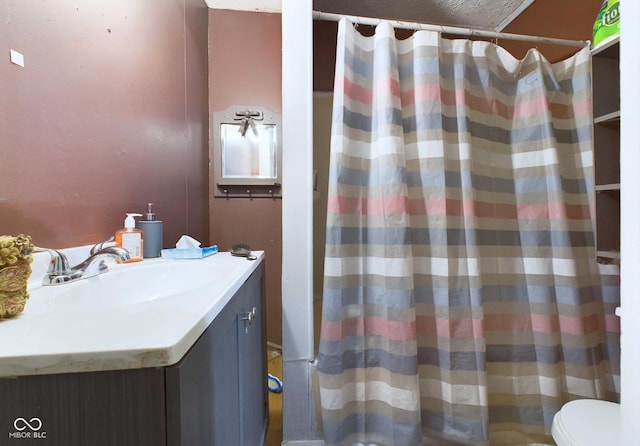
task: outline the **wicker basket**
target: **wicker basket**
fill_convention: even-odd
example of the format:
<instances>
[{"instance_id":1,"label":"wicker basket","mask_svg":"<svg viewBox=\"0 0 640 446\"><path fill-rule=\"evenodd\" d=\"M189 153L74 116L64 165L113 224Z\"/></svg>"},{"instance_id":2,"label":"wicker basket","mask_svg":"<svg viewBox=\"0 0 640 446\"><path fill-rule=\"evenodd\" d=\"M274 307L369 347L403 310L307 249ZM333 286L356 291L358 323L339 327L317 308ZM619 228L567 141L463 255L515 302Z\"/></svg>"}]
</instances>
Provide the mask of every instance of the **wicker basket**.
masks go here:
<instances>
[{"instance_id":1,"label":"wicker basket","mask_svg":"<svg viewBox=\"0 0 640 446\"><path fill-rule=\"evenodd\" d=\"M21 313L24 309L26 302L29 297L27 289L27 282L31 272L31 263L33 259L32 255L34 247L30 236L21 234L17 236L0 235L0 318L11 317Z\"/></svg>"}]
</instances>

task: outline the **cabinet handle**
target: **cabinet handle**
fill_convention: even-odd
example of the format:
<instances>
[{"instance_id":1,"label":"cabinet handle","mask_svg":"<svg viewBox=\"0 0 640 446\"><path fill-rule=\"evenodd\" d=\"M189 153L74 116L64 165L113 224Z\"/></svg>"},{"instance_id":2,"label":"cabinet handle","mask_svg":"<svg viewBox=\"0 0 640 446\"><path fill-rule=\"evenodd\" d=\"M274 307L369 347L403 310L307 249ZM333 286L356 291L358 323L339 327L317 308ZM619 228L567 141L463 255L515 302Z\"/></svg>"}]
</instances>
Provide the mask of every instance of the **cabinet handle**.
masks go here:
<instances>
[{"instance_id":1,"label":"cabinet handle","mask_svg":"<svg viewBox=\"0 0 640 446\"><path fill-rule=\"evenodd\" d=\"M247 322L250 326L251 325L257 314L257 308L253 307L251 311L244 313L241 317L242 320Z\"/></svg>"}]
</instances>

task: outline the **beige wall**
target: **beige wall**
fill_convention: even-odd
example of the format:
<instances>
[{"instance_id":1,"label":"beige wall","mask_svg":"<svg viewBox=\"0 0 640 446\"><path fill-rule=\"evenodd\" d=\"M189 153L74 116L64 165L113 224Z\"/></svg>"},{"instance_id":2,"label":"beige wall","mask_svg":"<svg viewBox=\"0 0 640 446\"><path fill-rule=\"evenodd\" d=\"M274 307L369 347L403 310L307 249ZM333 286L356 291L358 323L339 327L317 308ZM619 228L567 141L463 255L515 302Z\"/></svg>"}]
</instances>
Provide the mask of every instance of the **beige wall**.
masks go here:
<instances>
[{"instance_id":1,"label":"beige wall","mask_svg":"<svg viewBox=\"0 0 640 446\"><path fill-rule=\"evenodd\" d=\"M122 227L125 212L143 212L148 201L155 203L158 218L164 220L165 244L173 244L181 234L188 233L207 242L207 11L203 0L116 0L96 2L69 2L65 0L0 0L0 179L0 234L30 233L37 245L58 248L97 242ZM25 59L25 68L9 63L9 49L21 52Z\"/></svg>"},{"instance_id":2,"label":"beige wall","mask_svg":"<svg viewBox=\"0 0 640 446\"><path fill-rule=\"evenodd\" d=\"M274 14L212 9L209 13L209 97L210 113L222 111L233 105L255 105L265 107L276 113L282 113L281 98L282 93L281 80L281 14ZM240 243L248 244L253 250L264 250L266 255L267 340L278 344L282 342L281 268L282 258L282 199L258 198L215 198L210 194L210 240L224 250L228 250L233 244Z\"/></svg>"}]
</instances>

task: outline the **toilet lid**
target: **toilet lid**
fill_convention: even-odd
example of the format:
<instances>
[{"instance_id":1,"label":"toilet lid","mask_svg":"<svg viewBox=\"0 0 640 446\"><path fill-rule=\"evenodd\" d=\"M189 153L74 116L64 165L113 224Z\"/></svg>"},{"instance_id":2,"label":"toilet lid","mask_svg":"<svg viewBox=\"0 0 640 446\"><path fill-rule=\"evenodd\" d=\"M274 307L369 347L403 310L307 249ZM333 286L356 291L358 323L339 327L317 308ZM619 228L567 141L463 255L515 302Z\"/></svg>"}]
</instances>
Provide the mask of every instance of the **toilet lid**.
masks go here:
<instances>
[{"instance_id":1,"label":"toilet lid","mask_svg":"<svg viewBox=\"0 0 640 446\"><path fill-rule=\"evenodd\" d=\"M559 446L590 446L617 445L621 443L620 414L620 405L606 401L587 399L569 401L554 417L552 428L552 436Z\"/></svg>"}]
</instances>

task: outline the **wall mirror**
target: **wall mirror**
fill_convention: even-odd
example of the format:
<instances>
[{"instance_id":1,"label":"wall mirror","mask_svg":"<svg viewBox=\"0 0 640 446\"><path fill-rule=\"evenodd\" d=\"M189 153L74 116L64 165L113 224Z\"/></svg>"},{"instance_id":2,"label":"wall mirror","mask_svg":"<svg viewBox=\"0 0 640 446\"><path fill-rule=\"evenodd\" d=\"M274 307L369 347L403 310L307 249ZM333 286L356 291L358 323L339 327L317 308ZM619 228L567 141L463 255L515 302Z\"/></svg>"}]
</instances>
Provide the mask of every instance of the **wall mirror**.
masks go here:
<instances>
[{"instance_id":1,"label":"wall mirror","mask_svg":"<svg viewBox=\"0 0 640 446\"><path fill-rule=\"evenodd\" d=\"M264 107L251 105L247 106L231 106L222 112L213 113L212 124L213 131L211 147L211 158L213 165L213 192L215 197L281 197L281 116Z\"/></svg>"}]
</instances>

